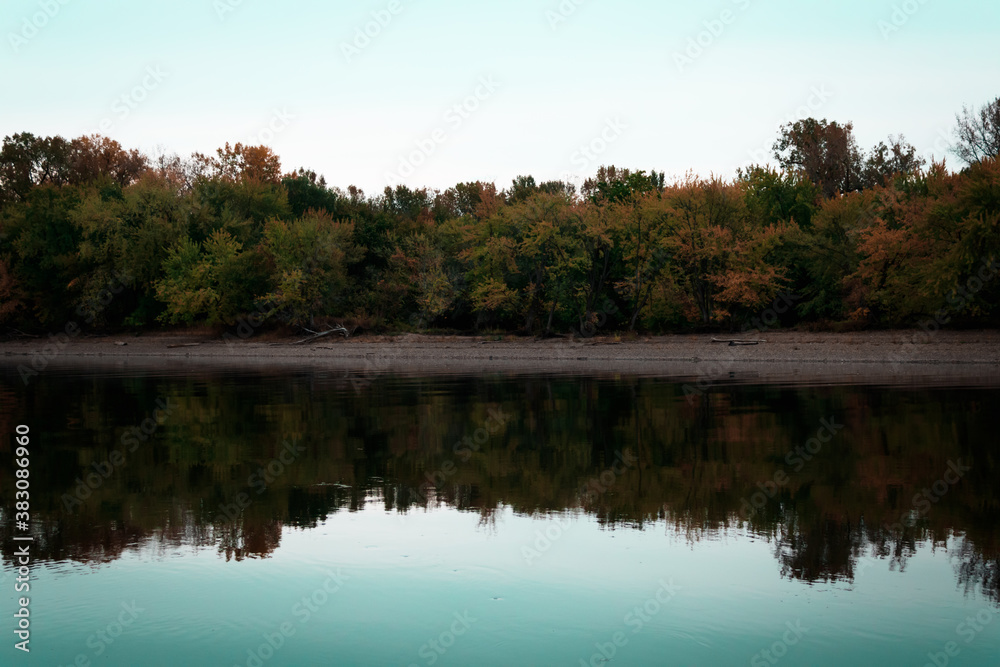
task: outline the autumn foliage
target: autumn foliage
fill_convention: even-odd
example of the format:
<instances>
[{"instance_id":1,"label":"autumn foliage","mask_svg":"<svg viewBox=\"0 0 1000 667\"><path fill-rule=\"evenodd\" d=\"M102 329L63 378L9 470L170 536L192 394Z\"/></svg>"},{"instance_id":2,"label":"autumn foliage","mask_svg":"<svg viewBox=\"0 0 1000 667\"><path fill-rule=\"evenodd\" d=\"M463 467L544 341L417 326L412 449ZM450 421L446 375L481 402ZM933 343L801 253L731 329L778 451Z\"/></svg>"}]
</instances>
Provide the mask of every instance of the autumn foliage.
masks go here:
<instances>
[{"instance_id":1,"label":"autumn foliage","mask_svg":"<svg viewBox=\"0 0 1000 667\"><path fill-rule=\"evenodd\" d=\"M941 324L994 325L1000 315L1000 161L988 156L955 173L939 162L925 167L901 137L879 145L866 157L857 151L849 126L810 119L785 128L775 150L782 170L754 166L731 180L690 176L668 182L661 173L603 167L578 190L570 184L519 177L505 190L491 183L468 182L440 192L399 186L370 197L354 186L342 191L307 169L283 174L279 158L265 146L226 145L211 156L148 158L104 137L41 138L25 133L6 138L0 156L0 322L24 331L60 327L86 307L90 326L109 328L202 324L232 326L249 316L262 325L311 325L318 319L353 319L376 328L488 330L541 334L741 328L783 293L794 305L780 324L820 326L909 326L933 317ZM102 300L110 283L127 286Z\"/></svg>"}]
</instances>

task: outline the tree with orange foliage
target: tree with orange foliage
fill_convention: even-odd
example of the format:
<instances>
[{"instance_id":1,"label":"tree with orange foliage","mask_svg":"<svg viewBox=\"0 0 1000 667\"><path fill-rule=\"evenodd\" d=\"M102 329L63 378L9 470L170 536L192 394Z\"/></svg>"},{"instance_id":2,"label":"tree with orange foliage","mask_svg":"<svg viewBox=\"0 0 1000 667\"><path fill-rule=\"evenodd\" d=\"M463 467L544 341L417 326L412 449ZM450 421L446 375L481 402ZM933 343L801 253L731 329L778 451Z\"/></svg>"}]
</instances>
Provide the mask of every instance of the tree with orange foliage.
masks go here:
<instances>
[{"instance_id":1,"label":"tree with orange foliage","mask_svg":"<svg viewBox=\"0 0 1000 667\"><path fill-rule=\"evenodd\" d=\"M782 284L784 272L769 256L794 224L760 224L748 216L740 187L717 179L703 180L689 176L685 182L666 191L664 197L669 201L668 228L660 244L670 253L669 271L674 282L686 296L693 315L704 324L720 323L732 319L739 311L756 309L773 299Z\"/></svg>"},{"instance_id":2,"label":"tree with orange foliage","mask_svg":"<svg viewBox=\"0 0 1000 667\"><path fill-rule=\"evenodd\" d=\"M851 288L847 301L855 309L854 319L892 325L910 324L920 317L938 314L948 321L957 316L987 317L998 313L997 298L1000 293L1000 281L985 278L993 261L1000 257L1000 160L988 158L974 164L964 173L949 174L943 163L934 163L928 172L911 181L879 190L877 214L859 234L857 268L844 279Z\"/></svg>"},{"instance_id":3,"label":"tree with orange foliage","mask_svg":"<svg viewBox=\"0 0 1000 667\"><path fill-rule=\"evenodd\" d=\"M279 157L267 146L247 146L237 142L233 147L227 142L223 148L217 149L217 157L211 157L198 153L194 153L194 159L201 169L202 173L209 178L216 178L230 182L248 182L277 184L281 183L281 166Z\"/></svg>"},{"instance_id":4,"label":"tree with orange foliage","mask_svg":"<svg viewBox=\"0 0 1000 667\"><path fill-rule=\"evenodd\" d=\"M72 181L83 184L93 182L103 177L108 178L121 187L125 187L136 181L149 167L147 158L135 149L127 151L116 141L96 134L77 138L71 142L71 153Z\"/></svg>"}]
</instances>

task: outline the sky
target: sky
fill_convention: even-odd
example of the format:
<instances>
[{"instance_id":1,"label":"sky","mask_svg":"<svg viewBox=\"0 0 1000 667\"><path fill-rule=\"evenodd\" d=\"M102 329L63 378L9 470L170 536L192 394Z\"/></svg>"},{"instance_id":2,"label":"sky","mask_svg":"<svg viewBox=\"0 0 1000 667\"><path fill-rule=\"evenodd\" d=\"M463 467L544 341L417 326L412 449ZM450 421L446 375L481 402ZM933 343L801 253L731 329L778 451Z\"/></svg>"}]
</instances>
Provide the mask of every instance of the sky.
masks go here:
<instances>
[{"instance_id":1,"label":"sky","mask_svg":"<svg viewBox=\"0 0 1000 667\"><path fill-rule=\"evenodd\" d=\"M0 23L0 136L23 131L69 138L98 132L149 154L211 152L226 143L268 144L281 157L283 169L310 168L343 189L354 183L372 195L393 184L444 189L462 181L485 180L504 188L517 174L579 183L602 165L665 171L671 180L692 172L729 178L750 162L766 162L781 124L810 116L851 123L863 149L901 133L926 157L947 158L957 113L965 106L979 107L1000 95L1000 3L990 0L839 0L835 3L782 0L720 0L696 3L665 0L380 0L357 2L306 0L180 0L161 1L5 0Z\"/></svg>"}]
</instances>

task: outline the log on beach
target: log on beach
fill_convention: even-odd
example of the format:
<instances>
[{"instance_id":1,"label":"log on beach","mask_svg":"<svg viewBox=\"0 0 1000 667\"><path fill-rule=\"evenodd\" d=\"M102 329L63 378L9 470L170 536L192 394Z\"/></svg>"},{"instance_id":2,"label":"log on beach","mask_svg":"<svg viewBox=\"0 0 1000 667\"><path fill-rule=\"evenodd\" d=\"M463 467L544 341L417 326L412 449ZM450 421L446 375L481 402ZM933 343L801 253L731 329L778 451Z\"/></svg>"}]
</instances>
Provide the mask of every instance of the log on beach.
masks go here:
<instances>
[{"instance_id":1,"label":"log on beach","mask_svg":"<svg viewBox=\"0 0 1000 667\"><path fill-rule=\"evenodd\" d=\"M295 342L289 343L289 345L297 345L312 341L329 335L335 333L342 333L346 339L350 336L350 332L346 328L342 327L336 327L323 332L316 333L306 329L306 331L313 334L312 336Z\"/></svg>"},{"instance_id":2,"label":"log on beach","mask_svg":"<svg viewBox=\"0 0 1000 667\"><path fill-rule=\"evenodd\" d=\"M727 339L727 340L712 338L710 342L717 343L728 343L729 346L748 345L757 345L761 343L765 343L765 340L749 340Z\"/></svg>"}]
</instances>

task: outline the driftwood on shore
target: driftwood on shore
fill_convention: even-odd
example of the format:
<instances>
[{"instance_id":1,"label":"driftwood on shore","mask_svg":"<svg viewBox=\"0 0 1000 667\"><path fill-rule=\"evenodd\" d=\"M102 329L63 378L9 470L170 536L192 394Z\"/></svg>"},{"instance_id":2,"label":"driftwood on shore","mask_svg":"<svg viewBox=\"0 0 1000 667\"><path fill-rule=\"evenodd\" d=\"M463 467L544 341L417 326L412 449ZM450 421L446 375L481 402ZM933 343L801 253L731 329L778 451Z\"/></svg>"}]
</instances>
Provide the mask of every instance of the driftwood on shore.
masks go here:
<instances>
[{"instance_id":1,"label":"driftwood on shore","mask_svg":"<svg viewBox=\"0 0 1000 667\"><path fill-rule=\"evenodd\" d=\"M296 345L312 341L329 335L335 333L342 333L346 340L350 335L350 333L343 325L338 327L335 327L323 332L314 332L308 329L303 329L307 332L313 334L313 335L307 338L289 343L289 345Z\"/></svg>"},{"instance_id":2,"label":"driftwood on shore","mask_svg":"<svg viewBox=\"0 0 1000 667\"><path fill-rule=\"evenodd\" d=\"M24 338L39 338L39 336L31 334L26 333L18 329L12 327L8 329L11 333L7 334L10 336L16 336Z\"/></svg>"},{"instance_id":3,"label":"driftwood on shore","mask_svg":"<svg viewBox=\"0 0 1000 667\"><path fill-rule=\"evenodd\" d=\"M765 343L765 340L747 340L729 339L725 340L713 338L712 337L711 342L716 343L728 343L729 346L748 345L757 345L761 343Z\"/></svg>"}]
</instances>

